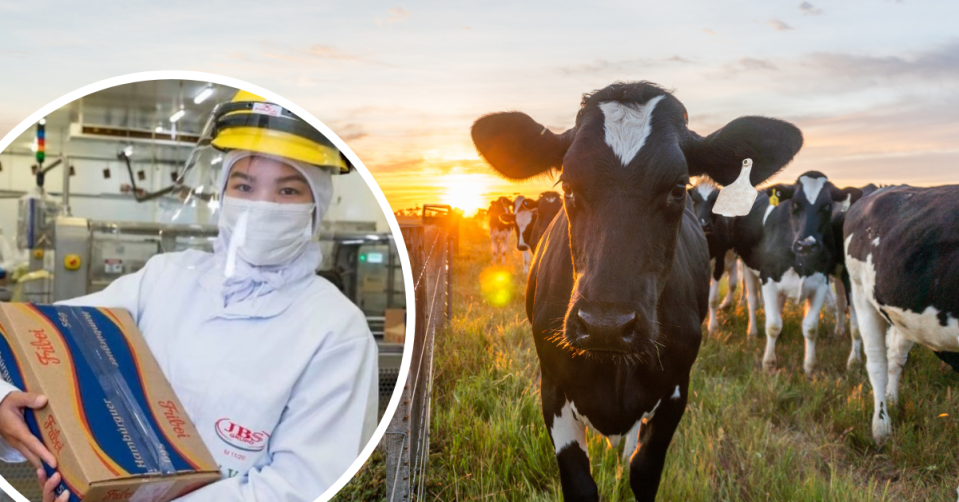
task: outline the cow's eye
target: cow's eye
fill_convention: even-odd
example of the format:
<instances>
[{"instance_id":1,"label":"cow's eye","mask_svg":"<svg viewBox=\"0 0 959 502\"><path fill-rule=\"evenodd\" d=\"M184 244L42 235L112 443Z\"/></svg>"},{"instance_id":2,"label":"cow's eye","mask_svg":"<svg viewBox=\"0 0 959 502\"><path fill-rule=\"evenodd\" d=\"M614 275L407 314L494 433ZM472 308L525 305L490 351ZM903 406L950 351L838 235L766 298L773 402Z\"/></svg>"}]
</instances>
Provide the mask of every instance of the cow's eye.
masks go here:
<instances>
[{"instance_id":1,"label":"cow's eye","mask_svg":"<svg viewBox=\"0 0 959 502\"><path fill-rule=\"evenodd\" d=\"M670 195L673 199L677 199L684 198L686 194L686 184L677 184L671 189Z\"/></svg>"},{"instance_id":2,"label":"cow's eye","mask_svg":"<svg viewBox=\"0 0 959 502\"><path fill-rule=\"evenodd\" d=\"M569 182L567 181L563 181L562 184L562 189L565 195L569 196L570 194L571 196L571 187Z\"/></svg>"}]
</instances>

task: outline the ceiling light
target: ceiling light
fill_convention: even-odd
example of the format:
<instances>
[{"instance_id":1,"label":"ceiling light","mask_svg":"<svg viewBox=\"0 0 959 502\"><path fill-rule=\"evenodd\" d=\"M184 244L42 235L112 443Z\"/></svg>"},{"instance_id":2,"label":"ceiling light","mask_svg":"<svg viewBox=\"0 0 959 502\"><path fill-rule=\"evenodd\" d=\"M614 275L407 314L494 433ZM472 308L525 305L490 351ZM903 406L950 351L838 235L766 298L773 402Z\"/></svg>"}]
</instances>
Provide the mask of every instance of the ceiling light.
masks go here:
<instances>
[{"instance_id":1,"label":"ceiling light","mask_svg":"<svg viewBox=\"0 0 959 502\"><path fill-rule=\"evenodd\" d=\"M180 109L172 115L171 116L169 120L171 123L175 123L181 119L185 114L185 110L181 109Z\"/></svg>"},{"instance_id":2,"label":"ceiling light","mask_svg":"<svg viewBox=\"0 0 959 502\"><path fill-rule=\"evenodd\" d=\"M162 133L163 129L162 125L157 125L155 128L155 132L158 133Z\"/></svg>"},{"instance_id":3,"label":"ceiling light","mask_svg":"<svg viewBox=\"0 0 959 502\"><path fill-rule=\"evenodd\" d=\"M196 104L200 104L211 96L214 92L213 87L206 87L194 98L193 102Z\"/></svg>"}]
</instances>

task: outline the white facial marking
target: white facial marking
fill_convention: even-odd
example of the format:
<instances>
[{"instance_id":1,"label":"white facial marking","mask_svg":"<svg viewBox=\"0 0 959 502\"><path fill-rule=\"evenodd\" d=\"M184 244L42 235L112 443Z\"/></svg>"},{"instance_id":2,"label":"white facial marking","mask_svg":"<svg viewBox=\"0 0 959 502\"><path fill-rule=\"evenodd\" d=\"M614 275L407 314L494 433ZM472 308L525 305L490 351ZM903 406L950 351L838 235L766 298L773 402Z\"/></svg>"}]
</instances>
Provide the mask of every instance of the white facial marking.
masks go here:
<instances>
[{"instance_id":1,"label":"white facial marking","mask_svg":"<svg viewBox=\"0 0 959 502\"><path fill-rule=\"evenodd\" d=\"M940 311L931 305L927 307L920 313L898 307L882 304L876 300L875 289L877 271L871 253L866 256L866 261L860 261L846 253L845 258L850 277L856 287L861 288L863 294L874 308L880 309L887 314L889 319L903 337L914 342L927 346L939 351L959 352L959 320L949 314L946 318L946 326L942 326L939 320ZM847 250L853 237L851 234L846 240L845 246Z\"/></svg>"},{"instance_id":2,"label":"white facial marking","mask_svg":"<svg viewBox=\"0 0 959 502\"><path fill-rule=\"evenodd\" d=\"M802 176L798 179L803 186L803 191L810 203L815 203L818 196L828 179L824 177L818 178L813 178L806 176Z\"/></svg>"},{"instance_id":3,"label":"white facial marking","mask_svg":"<svg viewBox=\"0 0 959 502\"><path fill-rule=\"evenodd\" d=\"M881 238L877 237L871 241L871 245L874 247L875 247L879 246L880 240L880 239Z\"/></svg>"},{"instance_id":4,"label":"white facial marking","mask_svg":"<svg viewBox=\"0 0 959 502\"><path fill-rule=\"evenodd\" d=\"M550 434L553 440L555 451L557 455L564 449L576 443L584 452L588 452L585 434L585 423L578 419L582 416L572 410L576 407L571 407L571 403L567 401L561 409L560 414L554 417Z\"/></svg>"},{"instance_id":5,"label":"white facial marking","mask_svg":"<svg viewBox=\"0 0 959 502\"><path fill-rule=\"evenodd\" d=\"M605 122L605 141L619 158L624 165L628 165L645 144L646 139L651 131L651 115L657 103L666 96L662 95L651 99L642 105L634 104L629 105L613 101L601 103L599 107L604 114Z\"/></svg>"},{"instance_id":6,"label":"white facial marking","mask_svg":"<svg viewBox=\"0 0 959 502\"><path fill-rule=\"evenodd\" d=\"M527 226L531 223L532 219L532 212L524 209L516 211L515 216L516 224L519 230L519 244L526 244L524 240L523 234L526 230Z\"/></svg>"},{"instance_id":7,"label":"white facial marking","mask_svg":"<svg viewBox=\"0 0 959 502\"><path fill-rule=\"evenodd\" d=\"M800 240L801 243L806 245L810 245L815 244L816 240L814 236L809 236L801 241Z\"/></svg>"},{"instance_id":8,"label":"white facial marking","mask_svg":"<svg viewBox=\"0 0 959 502\"><path fill-rule=\"evenodd\" d=\"M771 213L777 206L769 205L771 206L768 206L765 212L763 219L763 224L765 224L766 220Z\"/></svg>"},{"instance_id":9,"label":"white facial marking","mask_svg":"<svg viewBox=\"0 0 959 502\"><path fill-rule=\"evenodd\" d=\"M840 211L843 212L847 211L851 206L851 194L847 194L847 196L840 207Z\"/></svg>"},{"instance_id":10,"label":"white facial marking","mask_svg":"<svg viewBox=\"0 0 959 502\"><path fill-rule=\"evenodd\" d=\"M715 187L710 184L704 183L696 186L696 189L700 194L704 200L708 199L709 195L715 190Z\"/></svg>"},{"instance_id":11,"label":"white facial marking","mask_svg":"<svg viewBox=\"0 0 959 502\"><path fill-rule=\"evenodd\" d=\"M671 397L671 399L679 399L681 396L680 391L680 387L681 386L677 385L673 394Z\"/></svg>"}]
</instances>

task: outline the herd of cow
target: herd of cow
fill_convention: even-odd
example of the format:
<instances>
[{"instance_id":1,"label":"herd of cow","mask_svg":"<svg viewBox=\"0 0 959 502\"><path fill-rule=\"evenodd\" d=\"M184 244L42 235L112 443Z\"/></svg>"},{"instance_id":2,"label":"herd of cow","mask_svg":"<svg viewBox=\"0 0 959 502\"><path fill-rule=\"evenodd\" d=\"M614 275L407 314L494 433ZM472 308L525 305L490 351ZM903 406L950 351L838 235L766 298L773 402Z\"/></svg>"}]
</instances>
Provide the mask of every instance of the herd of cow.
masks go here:
<instances>
[{"instance_id":1,"label":"herd of cow","mask_svg":"<svg viewBox=\"0 0 959 502\"><path fill-rule=\"evenodd\" d=\"M721 188L738 179L744 159L752 159L749 183L759 186L791 161L804 142L798 127L780 120L754 116L740 117L705 138L688 129L687 109L669 92L653 83L618 83L584 96L573 128L557 135L521 112L494 113L478 119L471 130L475 147L491 166L509 179L525 179L558 170L563 193L545 192L536 199L499 197L488 210L494 261L505 260L510 232L515 231L528 276L526 306L541 366L543 415L556 453L565 500L598 500L597 487L591 476L585 438L587 426L606 436L614 446L623 438L630 465L630 485L637 500L655 500L668 446L686 407L690 371L698 352L707 313L709 333L717 330L718 284L725 271L730 276L726 306L732 300L741 267L749 314L748 337L758 336L756 309L761 297L765 313L766 348L762 362L766 369L776 368L775 345L781 330L784 301L806 302L802 330L805 341L804 369L808 375L815 371L817 327L824 303L837 309L837 333L843 334L848 309L852 342L848 365L860 363L863 348L875 399L872 431L877 442L891 433L888 405L896 402L898 381L910 350L916 342L929 347L959 373L959 186L920 188L908 186L837 188L821 172L805 172L792 184L778 184L759 190L747 216L726 217L712 212Z\"/></svg>"}]
</instances>

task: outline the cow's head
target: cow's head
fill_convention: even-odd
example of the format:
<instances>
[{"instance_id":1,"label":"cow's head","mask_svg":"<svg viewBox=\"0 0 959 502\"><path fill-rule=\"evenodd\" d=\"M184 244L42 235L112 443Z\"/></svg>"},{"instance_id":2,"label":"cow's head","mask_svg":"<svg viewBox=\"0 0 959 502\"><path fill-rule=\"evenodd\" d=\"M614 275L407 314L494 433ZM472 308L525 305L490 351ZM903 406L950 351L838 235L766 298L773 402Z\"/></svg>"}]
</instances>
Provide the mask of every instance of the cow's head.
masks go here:
<instances>
[{"instance_id":1,"label":"cow's head","mask_svg":"<svg viewBox=\"0 0 959 502\"><path fill-rule=\"evenodd\" d=\"M521 251L526 251L530 249L530 235L533 229L533 225L538 217L537 201L528 199L521 195L513 201L514 209L513 213L504 214L500 216L501 222L512 223L517 235L517 249Z\"/></svg>"},{"instance_id":2,"label":"cow's head","mask_svg":"<svg viewBox=\"0 0 959 502\"><path fill-rule=\"evenodd\" d=\"M771 196L775 195L789 211L792 234L791 250L801 259L814 259L821 257L826 248L826 244L832 240L832 221L834 209L841 212L862 197L862 190L852 187L840 189L827 180L826 175L816 171L810 171L800 175L794 184L779 184L768 187L766 191Z\"/></svg>"},{"instance_id":3,"label":"cow's head","mask_svg":"<svg viewBox=\"0 0 959 502\"><path fill-rule=\"evenodd\" d=\"M637 352L659 337L657 307L674 259L690 177L704 174L723 185L732 183L740 173L743 159L752 158L751 182L754 186L774 174L792 159L803 143L799 129L783 121L760 117L740 117L705 138L688 129L686 111L682 103L664 89L648 82L614 84L584 97L573 128L557 135L521 112L494 113L476 120L471 135L480 154L501 174L511 179L525 179L559 169L565 210L568 217L574 285L564 323L566 343L579 350Z\"/></svg>"},{"instance_id":4,"label":"cow's head","mask_svg":"<svg viewBox=\"0 0 959 502\"><path fill-rule=\"evenodd\" d=\"M716 184L705 178L699 178L694 186L688 189L689 196L693 206L693 211L704 232L708 236L717 228L719 220L723 216L713 213L713 208L717 200L720 189Z\"/></svg>"}]
</instances>

